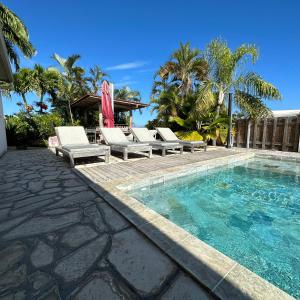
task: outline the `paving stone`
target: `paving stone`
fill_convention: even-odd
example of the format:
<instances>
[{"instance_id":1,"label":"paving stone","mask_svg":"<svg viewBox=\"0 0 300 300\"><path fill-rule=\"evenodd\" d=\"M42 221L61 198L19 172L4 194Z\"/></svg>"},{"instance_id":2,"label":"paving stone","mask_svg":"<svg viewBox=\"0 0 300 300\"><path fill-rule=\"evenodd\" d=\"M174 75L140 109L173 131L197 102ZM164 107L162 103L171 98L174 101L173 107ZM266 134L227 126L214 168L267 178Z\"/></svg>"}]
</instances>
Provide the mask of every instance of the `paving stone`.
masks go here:
<instances>
[{"instance_id":1,"label":"paving stone","mask_svg":"<svg viewBox=\"0 0 300 300\"><path fill-rule=\"evenodd\" d=\"M11 269L1 276L0 277L0 292L2 292L10 288L15 288L19 286L26 280L27 270L26 265L23 264L23 265Z\"/></svg>"},{"instance_id":2,"label":"paving stone","mask_svg":"<svg viewBox=\"0 0 300 300\"><path fill-rule=\"evenodd\" d=\"M45 188L51 188L56 187L60 185L60 182L58 181L51 181L49 182L45 182L44 185Z\"/></svg>"},{"instance_id":3,"label":"paving stone","mask_svg":"<svg viewBox=\"0 0 300 300\"><path fill-rule=\"evenodd\" d=\"M31 256L31 261L33 265L37 268L42 267L48 265L52 263L54 254L54 250L48 245L42 241L39 241L36 247L32 253Z\"/></svg>"},{"instance_id":4,"label":"paving stone","mask_svg":"<svg viewBox=\"0 0 300 300\"><path fill-rule=\"evenodd\" d=\"M12 182L12 183L1 184L0 187L0 191L2 192L7 191L14 188L15 184L15 183Z\"/></svg>"},{"instance_id":5,"label":"paving stone","mask_svg":"<svg viewBox=\"0 0 300 300\"><path fill-rule=\"evenodd\" d=\"M64 257L58 262L54 270L54 272L63 278L65 282L69 282L77 280L83 276L88 270L96 261L103 252L108 242L108 235L103 235L95 240Z\"/></svg>"},{"instance_id":6,"label":"paving stone","mask_svg":"<svg viewBox=\"0 0 300 300\"><path fill-rule=\"evenodd\" d=\"M66 180L63 185L66 187L73 187L82 185L82 181L79 179L78 178L74 179Z\"/></svg>"},{"instance_id":7,"label":"paving stone","mask_svg":"<svg viewBox=\"0 0 300 300\"><path fill-rule=\"evenodd\" d=\"M114 231L118 231L130 226L130 223L114 209L112 207L105 203L101 203L97 205L104 214L105 220L108 225L109 223L110 228Z\"/></svg>"},{"instance_id":8,"label":"paving stone","mask_svg":"<svg viewBox=\"0 0 300 300\"><path fill-rule=\"evenodd\" d=\"M26 297L26 293L23 289L22 291L18 291L14 293L10 293L2 296L0 296L0 300L24 300Z\"/></svg>"},{"instance_id":9,"label":"paving stone","mask_svg":"<svg viewBox=\"0 0 300 300\"><path fill-rule=\"evenodd\" d=\"M43 182L41 181L30 181L28 184L28 190L29 190L34 193L37 192L41 191L43 188Z\"/></svg>"},{"instance_id":10,"label":"paving stone","mask_svg":"<svg viewBox=\"0 0 300 300\"><path fill-rule=\"evenodd\" d=\"M14 206L16 208L23 207L27 205L31 205L45 200L51 199L54 197L51 195L37 195L39 196L34 196L28 197L22 200L16 202Z\"/></svg>"},{"instance_id":11,"label":"paving stone","mask_svg":"<svg viewBox=\"0 0 300 300\"><path fill-rule=\"evenodd\" d=\"M39 300L61 300L61 299L58 288L55 286L48 291L41 295L38 299ZM87 298L86 300L88 300Z\"/></svg>"},{"instance_id":12,"label":"paving stone","mask_svg":"<svg viewBox=\"0 0 300 300\"><path fill-rule=\"evenodd\" d=\"M30 275L29 279L31 283L34 290L37 291L41 290L43 288L49 284L52 280L51 276L45 272L37 271L36 272Z\"/></svg>"},{"instance_id":13,"label":"paving stone","mask_svg":"<svg viewBox=\"0 0 300 300\"><path fill-rule=\"evenodd\" d=\"M130 292L125 286L120 284L110 273L106 272L95 272L89 279L72 294L71 299L78 300L97 300L101 299L106 300L117 300L136 299L137 297Z\"/></svg>"},{"instance_id":14,"label":"paving stone","mask_svg":"<svg viewBox=\"0 0 300 300\"><path fill-rule=\"evenodd\" d=\"M43 195L46 194L53 194L58 193L62 191L62 188L58 187L54 187L52 188L46 188L42 190L39 194Z\"/></svg>"},{"instance_id":15,"label":"paving stone","mask_svg":"<svg viewBox=\"0 0 300 300\"><path fill-rule=\"evenodd\" d=\"M84 214L90 218L98 230L100 232L104 232L108 231L108 229L105 224L104 220L98 209L96 205L92 205L84 209Z\"/></svg>"},{"instance_id":16,"label":"paving stone","mask_svg":"<svg viewBox=\"0 0 300 300\"><path fill-rule=\"evenodd\" d=\"M26 215L18 217L11 219L8 220L1 223L0 224L0 232L6 231L7 230L19 224L27 218L29 217L29 214L26 214Z\"/></svg>"},{"instance_id":17,"label":"paving stone","mask_svg":"<svg viewBox=\"0 0 300 300\"><path fill-rule=\"evenodd\" d=\"M8 240L17 238L21 237L32 236L38 234L47 233L53 231L55 231L68 226L79 222L81 218L81 211L76 211L67 214L55 216L36 217L31 219L19 226L13 229L5 235L3 237L4 240Z\"/></svg>"},{"instance_id":18,"label":"paving stone","mask_svg":"<svg viewBox=\"0 0 300 300\"><path fill-rule=\"evenodd\" d=\"M65 233L61 241L63 243L69 246L70 247L75 248L92 239L96 237L97 235L96 231L93 230L90 226L82 225L76 225L73 227Z\"/></svg>"},{"instance_id":19,"label":"paving stone","mask_svg":"<svg viewBox=\"0 0 300 300\"><path fill-rule=\"evenodd\" d=\"M181 273L171 285L167 291L163 295L160 300L183 300L181 299L188 300L210 300L215 299L209 295L208 292L203 289L191 278L182 273Z\"/></svg>"},{"instance_id":20,"label":"paving stone","mask_svg":"<svg viewBox=\"0 0 300 300\"><path fill-rule=\"evenodd\" d=\"M65 188L65 192L70 193L74 193L87 190L90 189L86 186L77 186L75 187L71 187Z\"/></svg>"},{"instance_id":21,"label":"paving stone","mask_svg":"<svg viewBox=\"0 0 300 300\"><path fill-rule=\"evenodd\" d=\"M11 268L16 264L20 262L24 256L26 250L26 246L23 243L19 242L15 242L0 251L0 275L4 273Z\"/></svg>"},{"instance_id":22,"label":"paving stone","mask_svg":"<svg viewBox=\"0 0 300 300\"><path fill-rule=\"evenodd\" d=\"M25 206L18 208L15 209L10 212L10 215L14 216L18 216L23 214L26 213L35 211L35 210L43 207L49 205L47 204L51 204L53 201L52 199L49 199L45 200L38 202Z\"/></svg>"},{"instance_id":23,"label":"paving stone","mask_svg":"<svg viewBox=\"0 0 300 300\"><path fill-rule=\"evenodd\" d=\"M0 212L0 220L4 220L7 216L9 211L10 211L10 208L4 208L6 209L1 209Z\"/></svg>"},{"instance_id":24,"label":"paving stone","mask_svg":"<svg viewBox=\"0 0 300 300\"><path fill-rule=\"evenodd\" d=\"M57 202L49 206L49 208L69 207L79 206L79 205L83 204L88 201L96 198L96 194L94 192L90 191L84 191L68 196Z\"/></svg>"},{"instance_id":25,"label":"paving stone","mask_svg":"<svg viewBox=\"0 0 300 300\"><path fill-rule=\"evenodd\" d=\"M67 213L78 210L77 208L59 208L51 209L49 210L47 206L43 212L42 210L42 214L45 215L58 215Z\"/></svg>"},{"instance_id":26,"label":"paving stone","mask_svg":"<svg viewBox=\"0 0 300 300\"><path fill-rule=\"evenodd\" d=\"M108 260L112 263L117 270L138 292L141 296L145 296L157 292L162 285L166 280L176 269L176 267L174 263L148 240L139 233L133 228L118 233L113 236L111 250L108 256Z\"/></svg>"},{"instance_id":27,"label":"paving stone","mask_svg":"<svg viewBox=\"0 0 300 300\"><path fill-rule=\"evenodd\" d=\"M15 201L23 199L31 195L28 191L27 191L20 193L19 191L17 194L17 192L11 196L5 196L3 195L0 200L1 203L5 202L9 202L10 204Z\"/></svg>"}]
</instances>

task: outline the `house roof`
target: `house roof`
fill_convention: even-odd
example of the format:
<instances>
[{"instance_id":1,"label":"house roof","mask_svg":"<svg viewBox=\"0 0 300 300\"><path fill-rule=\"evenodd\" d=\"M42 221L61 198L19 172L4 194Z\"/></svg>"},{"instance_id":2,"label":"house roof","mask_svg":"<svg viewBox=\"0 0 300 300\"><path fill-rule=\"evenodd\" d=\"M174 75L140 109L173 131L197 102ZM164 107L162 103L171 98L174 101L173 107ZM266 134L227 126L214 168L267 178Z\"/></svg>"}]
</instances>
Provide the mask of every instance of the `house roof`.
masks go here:
<instances>
[{"instance_id":1,"label":"house roof","mask_svg":"<svg viewBox=\"0 0 300 300\"><path fill-rule=\"evenodd\" d=\"M3 35L0 26L0 81L4 81L9 83L13 82L12 72L11 69L9 61L6 47Z\"/></svg>"},{"instance_id":2,"label":"house roof","mask_svg":"<svg viewBox=\"0 0 300 300\"><path fill-rule=\"evenodd\" d=\"M101 102L101 96L87 94L80 98L76 100L71 104L72 108L83 108L98 109L98 103ZM138 102L119 99L114 99L114 107L116 111L122 112L134 110L147 107L150 105L148 104Z\"/></svg>"},{"instance_id":3,"label":"house roof","mask_svg":"<svg viewBox=\"0 0 300 300\"><path fill-rule=\"evenodd\" d=\"M298 110L273 110L272 112L274 117L289 117L296 116L300 114L300 109Z\"/></svg>"}]
</instances>

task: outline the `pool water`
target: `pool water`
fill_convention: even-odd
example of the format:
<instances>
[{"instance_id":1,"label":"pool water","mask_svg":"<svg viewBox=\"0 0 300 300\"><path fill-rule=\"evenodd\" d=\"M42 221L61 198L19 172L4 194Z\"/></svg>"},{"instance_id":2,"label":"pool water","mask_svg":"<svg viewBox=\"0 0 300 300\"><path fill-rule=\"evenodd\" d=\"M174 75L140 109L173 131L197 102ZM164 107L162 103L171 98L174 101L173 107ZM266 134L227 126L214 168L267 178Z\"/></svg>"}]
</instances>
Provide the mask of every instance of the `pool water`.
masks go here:
<instances>
[{"instance_id":1,"label":"pool water","mask_svg":"<svg viewBox=\"0 0 300 300\"><path fill-rule=\"evenodd\" d=\"M130 192L133 196L148 206L197 237L251 270L296 298L300 299L300 164L280 161L254 158L236 166L212 169L205 174L184 176L164 183L137 189Z\"/></svg>"}]
</instances>

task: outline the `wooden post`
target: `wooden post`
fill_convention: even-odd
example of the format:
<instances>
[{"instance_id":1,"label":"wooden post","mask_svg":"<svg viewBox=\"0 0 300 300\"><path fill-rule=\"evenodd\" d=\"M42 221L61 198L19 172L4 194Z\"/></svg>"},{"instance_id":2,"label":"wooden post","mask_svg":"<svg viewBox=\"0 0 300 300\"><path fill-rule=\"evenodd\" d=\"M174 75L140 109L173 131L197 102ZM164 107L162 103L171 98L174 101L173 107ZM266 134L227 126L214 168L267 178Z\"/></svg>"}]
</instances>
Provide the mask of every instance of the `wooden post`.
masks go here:
<instances>
[{"instance_id":1,"label":"wooden post","mask_svg":"<svg viewBox=\"0 0 300 300\"><path fill-rule=\"evenodd\" d=\"M130 112L129 124L129 128L132 128L133 123L133 119L132 110Z\"/></svg>"},{"instance_id":2,"label":"wooden post","mask_svg":"<svg viewBox=\"0 0 300 300\"><path fill-rule=\"evenodd\" d=\"M293 150L296 152L300 152L300 113L297 117L295 130L294 145Z\"/></svg>"},{"instance_id":3,"label":"wooden post","mask_svg":"<svg viewBox=\"0 0 300 300\"><path fill-rule=\"evenodd\" d=\"M288 134L288 124L289 118L285 118L284 121L284 129L283 134L282 147L282 151L286 151L287 150Z\"/></svg>"},{"instance_id":4,"label":"wooden post","mask_svg":"<svg viewBox=\"0 0 300 300\"><path fill-rule=\"evenodd\" d=\"M236 123L236 133L237 131L236 138L236 147L240 147L240 145L241 141L240 143L241 138L240 134L241 124L241 120L237 120Z\"/></svg>"},{"instance_id":5,"label":"wooden post","mask_svg":"<svg viewBox=\"0 0 300 300\"><path fill-rule=\"evenodd\" d=\"M86 108L83 113L84 121L86 128L88 124L88 113Z\"/></svg>"},{"instance_id":6,"label":"wooden post","mask_svg":"<svg viewBox=\"0 0 300 300\"><path fill-rule=\"evenodd\" d=\"M276 137L277 123L277 118L274 118L273 121L273 128L272 133L271 148L273 150L275 150Z\"/></svg>"},{"instance_id":7,"label":"wooden post","mask_svg":"<svg viewBox=\"0 0 300 300\"><path fill-rule=\"evenodd\" d=\"M252 144L253 142L252 148L256 148L257 133L257 120L254 121L254 126L253 139Z\"/></svg>"},{"instance_id":8,"label":"wooden post","mask_svg":"<svg viewBox=\"0 0 300 300\"><path fill-rule=\"evenodd\" d=\"M99 127L102 128L103 126L103 122L102 107L100 100L98 103L99 117Z\"/></svg>"},{"instance_id":9,"label":"wooden post","mask_svg":"<svg viewBox=\"0 0 300 300\"><path fill-rule=\"evenodd\" d=\"M247 127L246 142L246 148L248 149L250 147L250 143L251 127L251 120L248 120L247 123Z\"/></svg>"},{"instance_id":10,"label":"wooden post","mask_svg":"<svg viewBox=\"0 0 300 300\"><path fill-rule=\"evenodd\" d=\"M267 119L264 119L263 122L263 127L262 142L262 149L265 149L266 136L267 128Z\"/></svg>"}]
</instances>

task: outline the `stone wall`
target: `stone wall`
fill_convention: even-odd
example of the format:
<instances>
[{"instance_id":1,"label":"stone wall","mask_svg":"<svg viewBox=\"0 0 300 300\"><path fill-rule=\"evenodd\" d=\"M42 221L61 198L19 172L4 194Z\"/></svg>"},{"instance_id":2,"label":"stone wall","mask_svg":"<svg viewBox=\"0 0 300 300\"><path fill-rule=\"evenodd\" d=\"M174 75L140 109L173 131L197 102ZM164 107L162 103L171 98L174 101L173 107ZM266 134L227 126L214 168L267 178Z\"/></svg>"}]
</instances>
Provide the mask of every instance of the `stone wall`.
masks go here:
<instances>
[{"instance_id":1,"label":"stone wall","mask_svg":"<svg viewBox=\"0 0 300 300\"><path fill-rule=\"evenodd\" d=\"M7 150L7 143L6 139L5 124L3 108L1 94L0 92L0 157L1 157L3 153Z\"/></svg>"}]
</instances>

